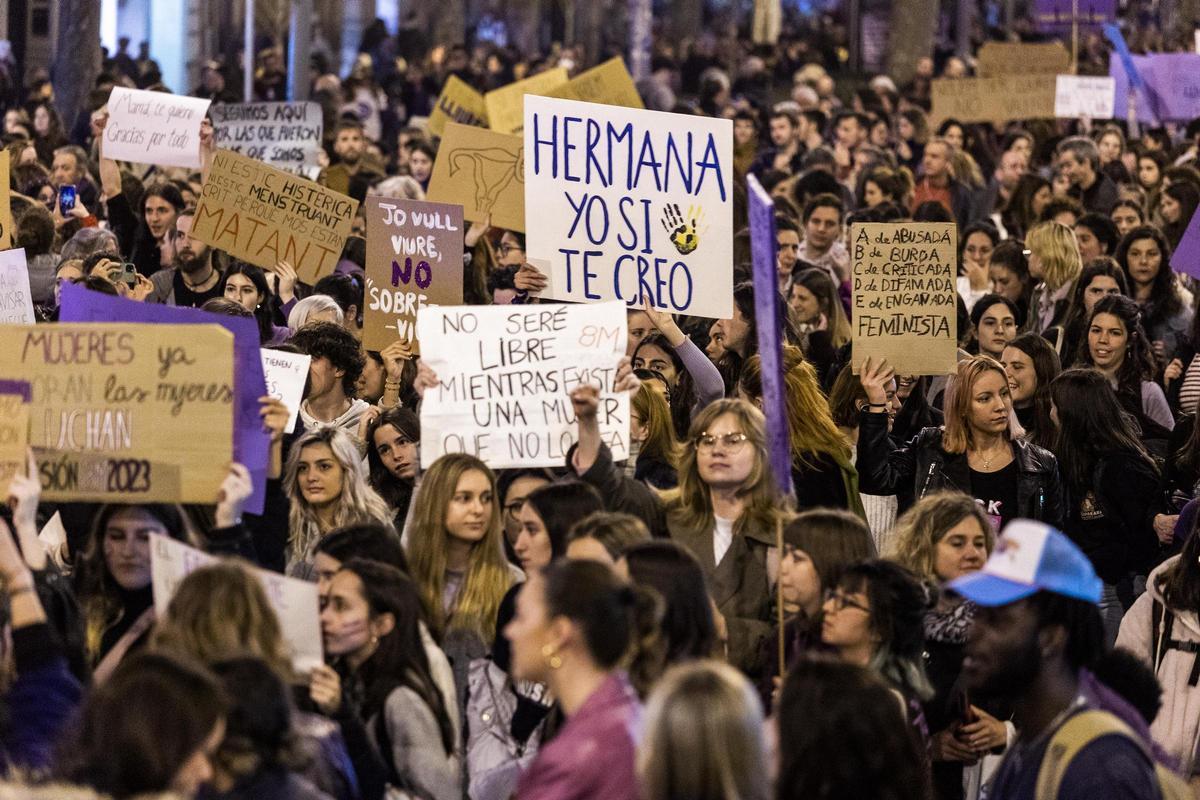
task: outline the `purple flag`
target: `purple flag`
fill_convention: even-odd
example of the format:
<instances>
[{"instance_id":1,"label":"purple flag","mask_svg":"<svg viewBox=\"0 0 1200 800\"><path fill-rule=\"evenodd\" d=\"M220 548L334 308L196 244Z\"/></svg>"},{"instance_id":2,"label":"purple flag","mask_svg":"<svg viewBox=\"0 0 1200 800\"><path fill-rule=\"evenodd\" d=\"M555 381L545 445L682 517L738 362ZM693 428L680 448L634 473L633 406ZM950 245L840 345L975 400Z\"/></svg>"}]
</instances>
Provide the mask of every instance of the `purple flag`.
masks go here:
<instances>
[{"instance_id":1,"label":"purple flag","mask_svg":"<svg viewBox=\"0 0 1200 800\"><path fill-rule=\"evenodd\" d=\"M758 352L761 364L762 386L762 405L765 412L771 466L780 492L785 495L793 495L790 442L782 377L781 328L776 251L777 247L773 201L754 176L747 177L749 216L753 265L753 278L758 337Z\"/></svg>"},{"instance_id":2,"label":"purple flag","mask_svg":"<svg viewBox=\"0 0 1200 800\"><path fill-rule=\"evenodd\" d=\"M1144 84L1136 93L1137 118L1139 122L1156 125L1168 121L1190 120L1200 115L1200 53L1159 53L1147 55L1130 55L1129 60ZM1109 73L1115 80L1114 116L1125 119L1128 101L1129 83L1128 68L1117 51L1110 55Z\"/></svg>"},{"instance_id":3,"label":"purple flag","mask_svg":"<svg viewBox=\"0 0 1200 800\"><path fill-rule=\"evenodd\" d=\"M213 313L194 309L139 302L88 290L81 286L65 283L62 287L60 322L113 322L179 324L217 324L229 330L234 336L234 415L233 458L251 472L254 490L244 509L250 513L261 514L264 506L270 445L270 435L263 431L258 399L267 394L260 353L260 338L257 324L254 319ZM203 431L162 431L161 436L184 435L204 435Z\"/></svg>"},{"instance_id":4,"label":"purple flag","mask_svg":"<svg viewBox=\"0 0 1200 800\"><path fill-rule=\"evenodd\" d=\"M1171 256L1170 265L1172 270L1184 273L1193 277L1200 278L1200 209L1193 215L1183 235Z\"/></svg>"},{"instance_id":5,"label":"purple flag","mask_svg":"<svg viewBox=\"0 0 1200 800\"><path fill-rule=\"evenodd\" d=\"M1115 20L1117 12L1117 0L1035 0L1032 11L1033 20L1036 27L1041 33L1054 33L1070 35L1072 28L1072 18L1077 9L1079 30L1087 30Z\"/></svg>"}]
</instances>

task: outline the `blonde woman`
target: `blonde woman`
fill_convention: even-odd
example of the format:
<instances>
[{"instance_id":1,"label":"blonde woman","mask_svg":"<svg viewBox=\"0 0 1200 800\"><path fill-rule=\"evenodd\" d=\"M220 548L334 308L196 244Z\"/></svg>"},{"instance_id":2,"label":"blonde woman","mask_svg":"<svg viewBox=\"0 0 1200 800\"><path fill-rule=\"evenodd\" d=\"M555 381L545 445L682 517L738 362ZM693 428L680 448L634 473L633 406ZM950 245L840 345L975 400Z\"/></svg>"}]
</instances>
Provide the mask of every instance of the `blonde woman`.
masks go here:
<instances>
[{"instance_id":1,"label":"blonde woman","mask_svg":"<svg viewBox=\"0 0 1200 800\"><path fill-rule=\"evenodd\" d=\"M1037 283L1030 302L1030 309L1025 329L1040 333L1064 323L1068 312L1075 282L1082 271L1082 262L1073 228L1058 222L1050 221L1039 224L1029 231L1025 241L1030 275Z\"/></svg>"},{"instance_id":2,"label":"blonde woman","mask_svg":"<svg viewBox=\"0 0 1200 800\"><path fill-rule=\"evenodd\" d=\"M670 406L666 400L648 384L644 384L631 396L631 441L637 445L637 455L634 477L656 489L667 490L677 486L678 480L675 466L678 462L681 445L676 438Z\"/></svg>"},{"instance_id":3,"label":"blonde woman","mask_svg":"<svg viewBox=\"0 0 1200 800\"><path fill-rule=\"evenodd\" d=\"M644 800L766 800L770 797L763 712L759 699L747 679L733 667L717 661L698 661L671 668L660 680L647 702L644 735L638 749L637 768Z\"/></svg>"},{"instance_id":4,"label":"blonde woman","mask_svg":"<svg viewBox=\"0 0 1200 800\"><path fill-rule=\"evenodd\" d=\"M285 469L284 490L290 502L289 519L289 549L287 574L307 580L317 580L313 566L314 550L318 541L330 531L350 524L374 522L391 528L392 510L368 482L366 469L356 446L348 434L332 425L303 434L292 446Z\"/></svg>"}]
</instances>

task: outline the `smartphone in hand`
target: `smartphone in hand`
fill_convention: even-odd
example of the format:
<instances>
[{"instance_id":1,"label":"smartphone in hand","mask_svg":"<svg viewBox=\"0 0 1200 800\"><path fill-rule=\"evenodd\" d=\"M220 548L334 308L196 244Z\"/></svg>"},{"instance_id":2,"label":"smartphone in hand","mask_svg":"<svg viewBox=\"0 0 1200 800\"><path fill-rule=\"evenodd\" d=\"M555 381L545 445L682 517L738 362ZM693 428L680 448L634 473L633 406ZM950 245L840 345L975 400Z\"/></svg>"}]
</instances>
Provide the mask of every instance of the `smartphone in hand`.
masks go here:
<instances>
[{"instance_id":1,"label":"smartphone in hand","mask_svg":"<svg viewBox=\"0 0 1200 800\"><path fill-rule=\"evenodd\" d=\"M73 185L62 185L59 190L59 199L60 213L64 216L69 215L76 205L77 199L77 188Z\"/></svg>"}]
</instances>

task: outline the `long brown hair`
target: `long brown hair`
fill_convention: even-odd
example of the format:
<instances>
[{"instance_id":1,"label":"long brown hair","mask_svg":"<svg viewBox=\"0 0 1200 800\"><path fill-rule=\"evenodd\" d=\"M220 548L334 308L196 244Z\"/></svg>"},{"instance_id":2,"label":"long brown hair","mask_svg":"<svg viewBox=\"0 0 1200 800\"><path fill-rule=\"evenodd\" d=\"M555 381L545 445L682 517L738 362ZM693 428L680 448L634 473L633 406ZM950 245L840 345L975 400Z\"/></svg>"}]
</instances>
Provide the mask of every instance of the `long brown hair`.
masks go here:
<instances>
[{"instance_id":1,"label":"long brown hair","mask_svg":"<svg viewBox=\"0 0 1200 800\"><path fill-rule=\"evenodd\" d=\"M673 466L678 462L681 447L676 437L670 407L665 399L645 383L631 397L631 411L639 416L647 432L646 440L641 443L638 457L645 456L663 461Z\"/></svg>"},{"instance_id":2,"label":"long brown hair","mask_svg":"<svg viewBox=\"0 0 1200 800\"><path fill-rule=\"evenodd\" d=\"M971 406L976 382L989 371L997 373L1003 380L1007 389L1007 375L1000 363L988 356L980 355L958 361L956 374L950 377L945 394L944 434L942 446L946 453L961 454L975 446L970 421ZM1024 434L1010 405L1008 438L1013 441Z\"/></svg>"}]
</instances>

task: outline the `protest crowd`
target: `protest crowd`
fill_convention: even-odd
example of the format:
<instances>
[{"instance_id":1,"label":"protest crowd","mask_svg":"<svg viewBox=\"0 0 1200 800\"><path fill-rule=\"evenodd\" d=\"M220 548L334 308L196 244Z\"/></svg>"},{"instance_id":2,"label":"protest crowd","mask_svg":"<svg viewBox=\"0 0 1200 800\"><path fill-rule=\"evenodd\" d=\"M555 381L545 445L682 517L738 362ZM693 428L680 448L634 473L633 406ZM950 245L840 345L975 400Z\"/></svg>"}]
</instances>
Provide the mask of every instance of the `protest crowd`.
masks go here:
<instances>
[{"instance_id":1,"label":"protest crowd","mask_svg":"<svg viewBox=\"0 0 1200 800\"><path fill-rule=\"evenodd\" d=\"M413 44L376 23L348 76L314 54L309 102L287 103L280 48L262 49L249 103L235 65L209 62L191 94L168 92L149 54L110 53L79 118L60 118L49 83L0 82L0 494L8 499L0 519L0 798L296 798L300 800L696 800L1200 798L1200 535L1200 92L1190 114L1126 103L1132 87L1153 85L1155 59L1189 58L1132 13L1104 36L1089 27L1072 65L1069 38L986 30L969 59L938 48L904 82L846 71L839 29L824 18L788 18L774 46L729 33L680 43L658 34L636 81L621 58L585 63L581 49L524 54L512 46ZM1100 81L1106 113L1080 111L1062 79Z\"/></svg>"}]
</instances>

